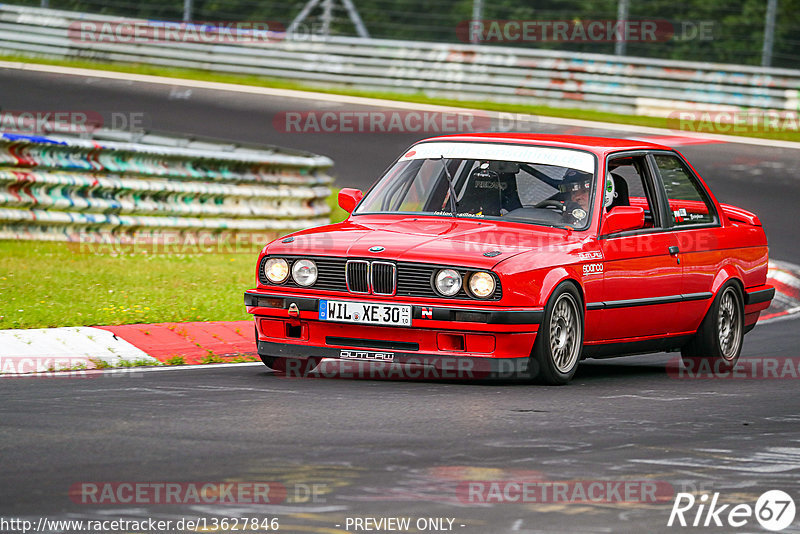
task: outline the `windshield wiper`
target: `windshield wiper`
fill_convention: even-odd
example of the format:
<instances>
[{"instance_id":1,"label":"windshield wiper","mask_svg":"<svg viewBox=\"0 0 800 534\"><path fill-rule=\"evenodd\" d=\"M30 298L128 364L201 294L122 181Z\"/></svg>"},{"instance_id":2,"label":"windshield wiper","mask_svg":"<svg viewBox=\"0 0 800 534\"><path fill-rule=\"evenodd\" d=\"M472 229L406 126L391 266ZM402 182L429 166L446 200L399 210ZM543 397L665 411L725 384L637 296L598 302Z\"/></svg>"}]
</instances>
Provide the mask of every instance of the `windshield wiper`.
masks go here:
<instances>
[{"instance_id":1,"label":"windshield wiper","mask_svg":"<svg viewBox=\"0 0 800 534\"><path fill-rule=\"evenodd\" d=\"M442 161L445 173L448 181L449 191L450 206L453 217L457 217L457 207L455 198L456 194L455 189L453 183L453 179L443 156L442 154L439 159Z\"/></svg>"}]
</instances>

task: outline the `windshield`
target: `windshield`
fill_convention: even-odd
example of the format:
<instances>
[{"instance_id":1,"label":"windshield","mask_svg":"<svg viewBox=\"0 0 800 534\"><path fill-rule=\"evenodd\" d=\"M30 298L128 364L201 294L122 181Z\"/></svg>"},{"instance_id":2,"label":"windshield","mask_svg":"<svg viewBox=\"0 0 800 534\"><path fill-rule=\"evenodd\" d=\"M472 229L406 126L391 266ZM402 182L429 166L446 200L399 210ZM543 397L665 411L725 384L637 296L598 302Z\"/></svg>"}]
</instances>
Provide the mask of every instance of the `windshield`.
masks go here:
<instances>
[{"instance_id":1,"label":"windshield","mask_svg":"<svg viewBox=\"0 0 800 534\"><path fill-rule=\"evenodd\" d=\"M571 150L529 146L433 142L415 146L388 171L362 201L355 213L397 213L442 215L505 220L579 229L588 228L594 188L595 159L590 153Z\"/></svg>"}]
</instances>

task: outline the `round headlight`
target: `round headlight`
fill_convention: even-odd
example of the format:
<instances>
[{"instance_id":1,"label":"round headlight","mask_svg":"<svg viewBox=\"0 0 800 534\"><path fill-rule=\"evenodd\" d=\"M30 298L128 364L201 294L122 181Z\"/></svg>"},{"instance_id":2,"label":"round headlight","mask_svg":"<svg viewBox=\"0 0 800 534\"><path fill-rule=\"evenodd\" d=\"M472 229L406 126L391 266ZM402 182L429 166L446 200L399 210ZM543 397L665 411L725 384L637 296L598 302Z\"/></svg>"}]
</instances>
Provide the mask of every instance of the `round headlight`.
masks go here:
<instances>
[{"instance_id":1,"label":"round headlight","mask_svg":"<svg viewBox=\"0 0 800 534\"><path fill-rule=\"evenodd\" d=\"M495 289L495 280L493 276L486 272L476 272L469 278L469 288L471 293L478 298L487 298L492 295Z\"/></svg>"},{"instance_id":2,"label":"round headlight","mask_svg":"<svg viewBox=\"0 0 800 534\"><path fill-rule=\"evenodd\" d=\"M269 258L264 264L264 273L267 279L271 282L277 284L284 282L287 278L289 273L289 269L287 261L281 258Z\"/></svg>"},{"instance_id":3,"label":"round headlight","mask_svg":"<svg viewBox=\"0 0 800 534\"><path fill-rule=\"evenodd\" d=\"M292 266L292 277L297 284L301 286L311 286L316 282L318 275L318 270L316 265L313 261L306 259L300 259L302 260L295 261Z\"/></svg>"},{"instance_id":4,"label":"round headlight","mask_svg":"<svg viewBox=\"0 0 800 534\"><path fill-rule=\"evenodd\" d=\"M462 279L458 272L452 269L442 269L436 274L435 281L436 290L441 294L448 297L457 294L461 287L462 283Z\"/></svg>"}]
</instances>

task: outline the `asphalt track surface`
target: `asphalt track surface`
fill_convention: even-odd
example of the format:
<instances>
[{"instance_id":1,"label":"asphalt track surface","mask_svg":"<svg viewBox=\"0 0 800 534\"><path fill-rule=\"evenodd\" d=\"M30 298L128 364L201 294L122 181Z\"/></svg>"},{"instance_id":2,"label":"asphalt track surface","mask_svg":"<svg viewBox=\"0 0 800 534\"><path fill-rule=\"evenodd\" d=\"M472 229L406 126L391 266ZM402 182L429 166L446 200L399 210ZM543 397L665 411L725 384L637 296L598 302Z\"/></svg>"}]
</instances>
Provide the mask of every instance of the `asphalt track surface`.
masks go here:
<instances>
[{"instance_id":1,"label":"asphalt track surface","mask_svg":"<svg viewBox=\"0 0 800 534\"><path fill-rule=\"evenodd\" d=\"M613 502L481 503L461 490L468 481L655 481L669 486L671 492L720 493L720 503L754 503L763 491L779 488L800 499L800 403L797 379L680 379L668 371L672 353L582 363L574 382L560 389L515 383L457 383L420 380L296 379L281 377L257 365L140 372L100 378L50 379L5 379L0 382L0 513L1 517L61 519L279 517L282 532L345 532L347 517L450 517L457 533L540 532L666 532L672 502ZM0 70L0 109L5 110L83 110L145 113L151 129L300 148L333 157L338 186L366 187L419 134L287 134L274 130L271 119L280 111L343 105L148 85L135 83ZM707 144L681 148L721 200L756 211L765 223L774 258L800 264L795 235L799 199L800 151L733 144ZM89 482L280 482L290 491L290 499L268 504L80 504L68 495L76 483ZM743 358L798 358L798 322L789 320L760 325L745 338ZM305 498L305 488L317 483L317 502ZM679 529L688 531L731 532L732 527ZM762 531L753 519L740 532ZM542 125L541 132L565 131L564 127ZM783 532L800 532L798 519ZM568 133L604 133L573 129Z\"/></svg>"}]
</instances>

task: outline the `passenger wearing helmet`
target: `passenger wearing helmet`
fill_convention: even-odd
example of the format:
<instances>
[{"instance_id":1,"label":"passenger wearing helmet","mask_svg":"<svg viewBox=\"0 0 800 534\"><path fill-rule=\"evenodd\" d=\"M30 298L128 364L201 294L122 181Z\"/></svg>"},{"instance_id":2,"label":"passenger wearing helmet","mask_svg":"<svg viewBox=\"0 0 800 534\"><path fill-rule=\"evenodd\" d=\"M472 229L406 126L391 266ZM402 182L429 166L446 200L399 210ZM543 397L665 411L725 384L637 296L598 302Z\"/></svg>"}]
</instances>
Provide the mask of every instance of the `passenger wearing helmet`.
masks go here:
<instances>
[{"instance_id":1,"label":"passenger wearing helmet","mask_svg":"<svg viewBox=\"0 0 800 534\"><path fill-rule=\"evenodd\" d=\"M563 181L557 186L560 192L560 196L564 204L564 217L572 224L582 226L585 222L588 215L589 209L592 180L592 174L573 169L569 169L564 176Z\"/></svg>"}]
</instances>

